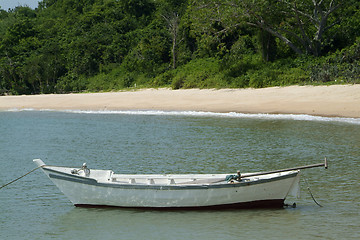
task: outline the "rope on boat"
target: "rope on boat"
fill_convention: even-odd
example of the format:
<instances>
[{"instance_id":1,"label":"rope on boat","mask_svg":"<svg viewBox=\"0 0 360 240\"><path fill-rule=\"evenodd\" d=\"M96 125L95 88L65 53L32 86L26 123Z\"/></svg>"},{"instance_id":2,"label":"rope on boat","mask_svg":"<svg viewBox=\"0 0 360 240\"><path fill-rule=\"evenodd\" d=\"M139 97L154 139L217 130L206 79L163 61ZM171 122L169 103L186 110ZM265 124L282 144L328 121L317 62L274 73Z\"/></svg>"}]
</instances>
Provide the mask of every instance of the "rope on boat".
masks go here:
<instances>
[{"instance_id":1,"label":"rope on boat","mask_svg":"<svg viewBox=\"0 0 360 240\"><path fill-rule=\"evenodd\" d=\"M0 189L1 189L15 182L31 173L38 169L42 167L43 166L38 166L40 167L36 167L36 168L21 176L10 182L6 184L1 186Z\"/></svg>"},{"instance_id":2,"label":"rope on boat","mask_svg":"<svg viewBox=\"0 0 360 240\"><path fill-rule=\"evenodd\" d=\"M305 182L307 186L308 192L309 190L310 195L315 203L320 207L324 207L322 205L317 202L313 195L311 191L308 183L305 177L304 178Z\"/></svg>"}]
</instances>

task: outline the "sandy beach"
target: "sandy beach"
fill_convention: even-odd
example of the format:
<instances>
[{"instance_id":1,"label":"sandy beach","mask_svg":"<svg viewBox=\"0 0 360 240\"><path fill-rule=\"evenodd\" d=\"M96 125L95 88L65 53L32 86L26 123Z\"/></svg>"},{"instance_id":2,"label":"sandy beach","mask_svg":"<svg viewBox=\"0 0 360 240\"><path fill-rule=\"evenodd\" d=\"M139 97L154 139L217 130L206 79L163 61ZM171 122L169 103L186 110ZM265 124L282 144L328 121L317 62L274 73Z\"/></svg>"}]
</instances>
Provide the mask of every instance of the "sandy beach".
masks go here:
<instances>
[{"instance_id":1,"label":"sandy beach","mask_svg":"<svg viewBox=\"0 0 360 240\"><path fill-rule=\"evenodd\" d=\"M360 118L360 84L353 85L313 86L301 86L277 87L258 89L223 89L219 90L209 89L200 90L200 89L177 90L163 89L146 89L134 91L128 91L101 93L59 94L37 95L7 96L0 96L0 110L25 109L34 109L39 110L43 109L62 110L153 110L178 111L234 112L243 113L298 114L304 114L320 116L337 117L347 117Z\"/></svg>"}]
</instances>

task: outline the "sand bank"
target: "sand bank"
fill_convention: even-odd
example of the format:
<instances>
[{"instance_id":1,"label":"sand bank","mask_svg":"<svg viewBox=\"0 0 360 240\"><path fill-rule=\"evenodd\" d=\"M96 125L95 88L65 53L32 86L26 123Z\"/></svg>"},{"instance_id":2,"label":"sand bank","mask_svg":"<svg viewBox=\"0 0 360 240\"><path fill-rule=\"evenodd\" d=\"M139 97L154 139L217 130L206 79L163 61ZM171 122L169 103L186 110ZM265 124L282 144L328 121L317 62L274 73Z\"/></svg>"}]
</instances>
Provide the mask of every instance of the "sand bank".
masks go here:
<instances>
[{"instance_id":1,"label":"sand bank","mask_svg":"<svg viewBox=\"0 0 360 240\"><path fill-rule=\"evenodd\" d=\"M65 94L34 95L12 96L0 96L0 110L20 109L34 109L39 110L43 109L64 110L153 110L176 111L197 111L220 112L257 113L288 114L303 114L334 117L351 117L360 118L360 85L352 85L316 86L301 86L277 87L258 89L229 89L213 90L209 89L201 90L197 89L181 90L157 89L147 89L135 91L100 93Z\"/></svg>"}]
</instances>

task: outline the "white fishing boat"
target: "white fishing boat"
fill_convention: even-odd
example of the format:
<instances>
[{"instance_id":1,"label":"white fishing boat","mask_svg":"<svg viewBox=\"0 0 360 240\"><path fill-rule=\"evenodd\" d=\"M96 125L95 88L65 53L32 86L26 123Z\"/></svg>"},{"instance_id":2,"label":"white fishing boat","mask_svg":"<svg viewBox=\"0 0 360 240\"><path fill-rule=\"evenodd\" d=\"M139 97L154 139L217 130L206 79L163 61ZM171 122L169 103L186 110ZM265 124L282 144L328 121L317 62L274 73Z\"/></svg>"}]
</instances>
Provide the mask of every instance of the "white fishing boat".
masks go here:
<instances>
[{"instance_id":1,"label":"white fishing boat","mask_svg":"<svg viewBox=\"0 0 360 240\"><path fill-rule=\"evenodd\" d=\"M195 208L270 207L283 207L286 197L290 195L296 196L299 191L300 169L322 166L327 167L326 158L324 163L305 166L295 168L256 173L234 174L189 174L139 175L117 174L110 170L103 170L89 169L85 164L80 168L53 166L47 165L40 159L33 160L51 180L69 199L76 206L90 207L95 206L108 206L142 208Z\"/></svg>"}]
</instances>

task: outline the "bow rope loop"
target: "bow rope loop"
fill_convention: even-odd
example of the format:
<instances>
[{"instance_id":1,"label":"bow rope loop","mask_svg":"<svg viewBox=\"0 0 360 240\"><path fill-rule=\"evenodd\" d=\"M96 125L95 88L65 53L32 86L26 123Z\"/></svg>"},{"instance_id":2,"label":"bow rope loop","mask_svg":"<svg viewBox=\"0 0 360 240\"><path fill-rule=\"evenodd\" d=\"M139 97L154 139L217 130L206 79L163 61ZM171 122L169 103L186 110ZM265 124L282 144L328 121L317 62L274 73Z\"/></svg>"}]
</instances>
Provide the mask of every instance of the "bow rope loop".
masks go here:
<instances>
[{"instance_id":1,"label":"bow rope loop","mask_svg":"<svg viewBox=\"0 0 360 240\"><path fill-rule=\"evenodd\" d=\"M31 173L38 169L42 167L43 166L40 166L36 168L21 176L10 182L6 184L1 186L0 189L1 189L15 182Z\"/></svg>"}]
</instances>

